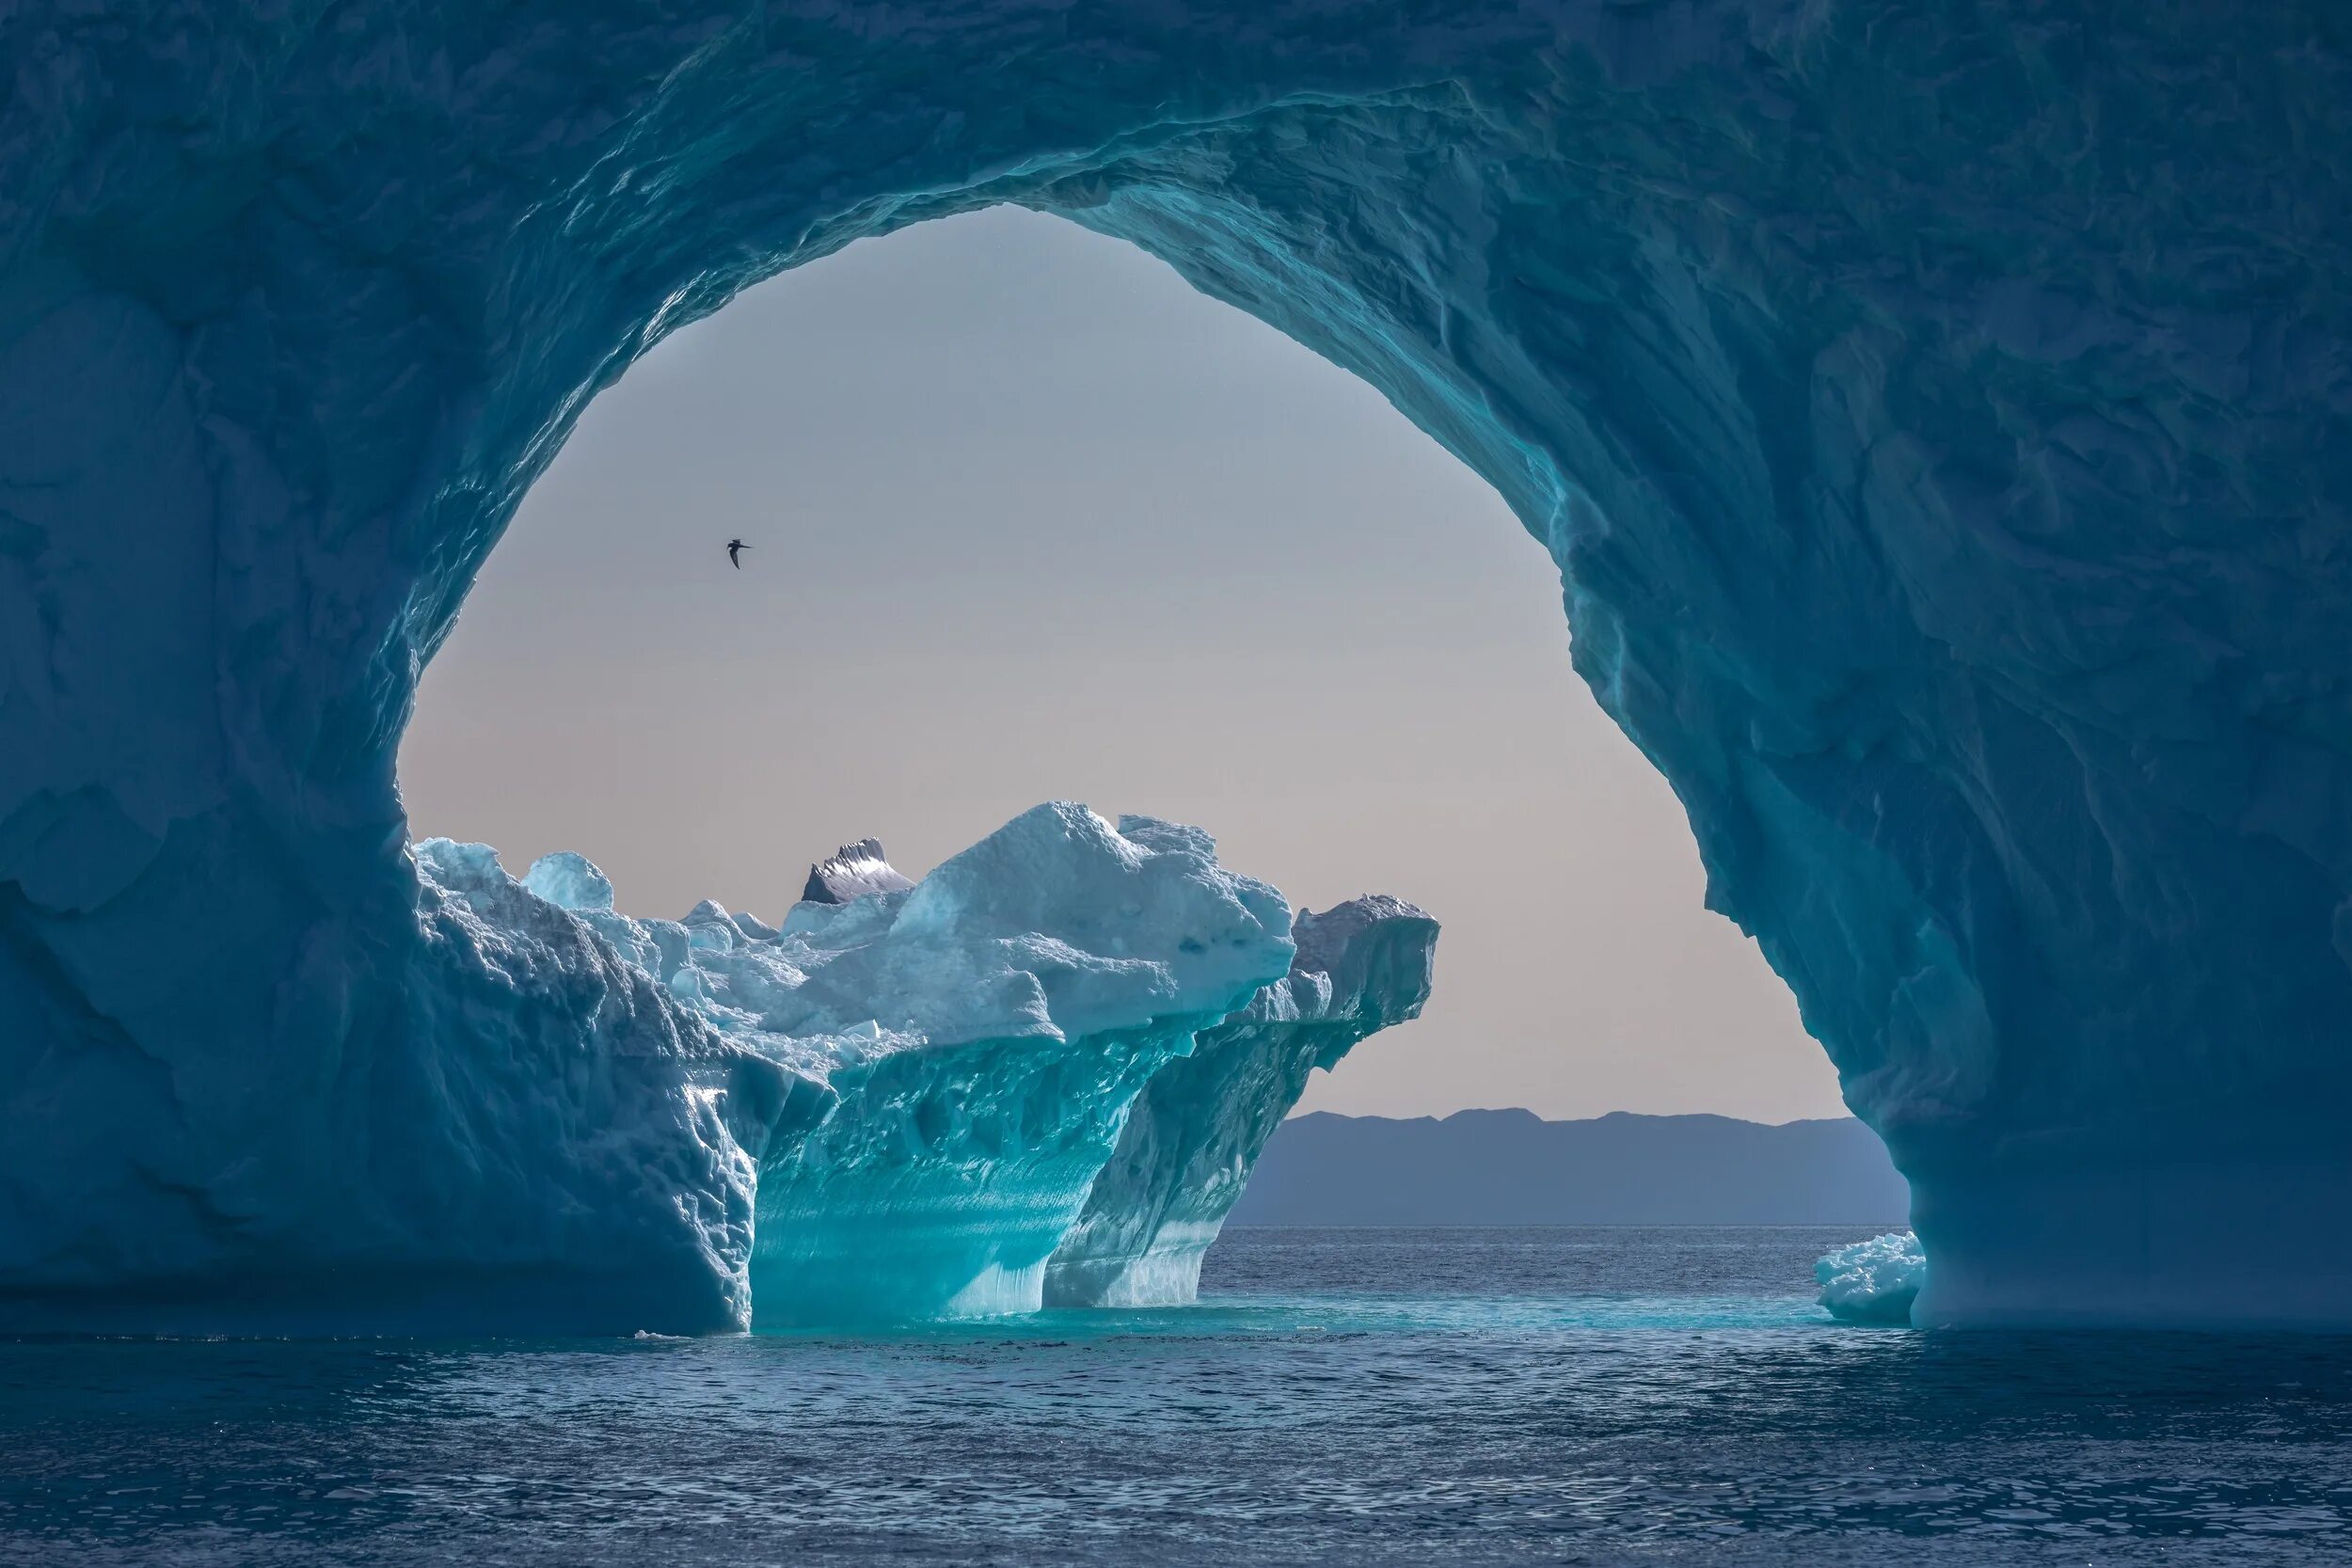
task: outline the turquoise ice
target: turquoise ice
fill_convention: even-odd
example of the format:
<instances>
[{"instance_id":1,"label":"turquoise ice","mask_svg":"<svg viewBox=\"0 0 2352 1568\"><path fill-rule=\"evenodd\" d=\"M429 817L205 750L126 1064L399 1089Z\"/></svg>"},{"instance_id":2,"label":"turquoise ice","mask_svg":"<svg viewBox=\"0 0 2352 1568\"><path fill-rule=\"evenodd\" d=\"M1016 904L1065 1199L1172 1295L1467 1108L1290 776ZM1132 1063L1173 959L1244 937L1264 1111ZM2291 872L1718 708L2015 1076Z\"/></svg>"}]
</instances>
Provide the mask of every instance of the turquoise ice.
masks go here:
<instances>
[{"instance_id":1,"label":"turquoise ice","mask_svg":"<svg viewBox=\"0 0 2352 1568\"><path fill-rule=\"evenodd\" d=\"M1369 895L1319 913L1301 910L1291 927L1296 950L1288 974L1259 990L1245 1006L1198 1035L1191 1053L1166 1065L1148 1083L1128 1114L1118 1143L1048 1264L1045 1300L1055 1306L1168 1306L1194 1300L1202 1261L1271 1135L1303 1092L1312 1069L1330 1070L1361 1038L1418 1015L1430 991L1438 923L1402 899Z\"/></svg>"},{"instance_id":2,"label":"turquoise ice","mask_svg":"<svg viewBox=\"0 0 2352 1568\"><path fill-rule=\"evenodd\" d=\"M892 8L719 0L188 8L167 21L31 0L0 37L0 1318L85 1325L205 1301L402 1320L660 1303L663 1323L736 1322L750 1157L718 1107L798 1106L804 1081L569 934L530 952L462 911L410 850L394 763L418 681L516 507L589 401L651 343L773 272L928 216L1017 201L1127 239L1362 377L1494 484L1559 567L1579 671L1685 803L1717 907L1753 932L1912 1186L1933 1321L2352 1323L2352 1260L2307 1243L2352 1212L2352 65L2333 5L1518 1L977 0ZM644 937L666 962L744 928L709 911Z\"/></svg>"},{"instance_id":3,"label":"turquoise ice","mask_svg":"<svg viewBox=\"0 0 2352 1568\"><path fill-rule=\"evenodd\" d=\"M616 986L645 1001L596 1050L629 1061L648 1036L690 1043L667 1054L669 1091L634 1107L660 1132L691 1123L724 1190L712 1205L691 1172L671 1175L734 1323L759 1326L828 1325L1027 1312L1043 1306L1049 1265L1074 1252L1102 1282L1086 1289L1063 1267L1056 1305L1157 1305L1190 1299L1200 1253L1312 1068L1331 1066L1357 1038L1416 1013L1427 993L1436 923L1394 899L1364 899L1295 921L1279 892L1221 867L1205 832L1134 816L1114 825L1077 804L1041 805L912 883L868 840L822 863L777 927L705 902L677 923L618 913L611 881L577 853L544 856L517 884L485 847L425 841L417 856L427 888L472 930L487 965L549 983L513 1010L599 1016ZM508 1085L513 1098L563 1101L556 1085ZM581 1140L590 1160L628 1129L609 1126Z\"/></svg>"}]
</instances>

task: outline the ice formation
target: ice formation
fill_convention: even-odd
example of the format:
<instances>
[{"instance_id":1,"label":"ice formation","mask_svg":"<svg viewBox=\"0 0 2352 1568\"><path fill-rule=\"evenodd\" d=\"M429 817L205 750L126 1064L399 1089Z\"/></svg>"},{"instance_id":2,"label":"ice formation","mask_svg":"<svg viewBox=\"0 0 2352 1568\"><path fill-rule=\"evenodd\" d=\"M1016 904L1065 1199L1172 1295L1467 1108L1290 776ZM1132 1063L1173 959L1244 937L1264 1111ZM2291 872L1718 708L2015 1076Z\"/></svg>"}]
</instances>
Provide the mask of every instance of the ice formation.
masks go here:
<instances>
[{"instance_id":1,"label":"ice formation","mask_svg":"<svg viewBox=\"0 0 2352 1568\"><path fill-rule=\"evenodd\" d=\"M803 901L839 904L868 893L904 891L914 884L888 863L879 840L868 838L841 847L834 856L812 865L802 895Z\"/></svg>"},{"instance_id":2,"label":"ice formation","mask_svg":"<svg viewBox=\"0 0 2352 1568\"><path fill-rule=\"evenodd\" d=\"M1926 1259L1915 1233L1892 1232L1837 1248L1817 1261L1818 1302L1842 1322L1909 1326L1926 1276Z\"/></svg>"},{"instance_id":3,"label":"ice formation","mask_svg":"<svg viewBox=\"0 0 2352 1568\"><path fill-rule=\"evenodd\" d=\"M1287 975L1260 990L1246 1006L1198 1036L1191 1054L1165 1065L1147 1084L1127 1117L1115 1151L1091 1186L1083 1211L1050 1259L1044 1286L1048 1306L1152 1306L1188 1303L1195 1298L1201 1263L1270 1135L1301 1096L1312 1069L1329 1069L1361 1038L1418 1015L1429 993L1438 924L1414 907L1390 896L1353 899L1324 913L1301 911L1290 929L1296 950Z\"/></svg>"},{"instance_id":4,"label":"ice formation","mask_svg":"<svg viewBox=\"0 0 2352 1568\"><path fill-rule=\"evenodd\" d=\"M555 954L594 959L667 1003L673 1028L708 1031L704 1056L772 1068L755 1079L686 1067L674 1081L713 1147L734 1155L725 1227L702 1227L712 1267L756 1324L834 1323L1034 1310L1041 1304L1048 1259L1074 1241L1107 1261L1113 1215L1138 1263L1173 1225L1210 1233L1313 1065L1328 1066L1357 1038L1416 1011L1426 993L1435 923L1393 899L1360 900L1295 923L1276 890L1220 868L1206 832L1136 816L1112 826L1080 805L1047 804L1024 815L915 883L888 870L872 840L843 852L871 891L823 885L774 927L705 901L677 923L619 914L609 879L576 853L544 856L516 883L486 847L430 839L416 849L424 882L505 973L532 973ZM1134 1109L1195 1159L1105 1185L1113 1149L1134 1165ZM1136 1291L1058 1291L1063 1305L1133 1304ZM635 1036L624 1028L607 1048L626 1053ZM1196 1037L1213 1070L1195 1072Z\"/></svg>"},{"instance_id":5,"label":"ice formation","mask_svg":"<svg viewBox=\"0 0 2352 1568\"><path fill-rule=\"evenodd\" d=\"M2352 1212L2352 62L2329 6L1887 5L1861 0L1328 0L1270 8L1252 0L942 0L872 15L827 2L183 8L169 20L30 0L0 34L0 1290L152 1294L262 1258L340 1278L554 1280L575 1266L650 1280L730 1226L731 1156L683 1111L653 1161L700 1195L686 1208L568 1152L637 1102L664 1051L714 1074L755 1070L618 975L594 1023L663 1042L579 1075L563 1007L435 901L408 857L393 760L417 681L515 507L591 398L660 337L776 270L923 217L1016 200L1127 238L1364 378L1496 485L1560 567L1580 672L1686 803L1718 907L1754 932L1912 1185L1936 1319L2352 1322L2352 1260L2298 1243ZM572 1170L573 1186L516 1187L516 1165ZM569 1253L583 1213L624 1240Z\"/></svg>"},{"instance_id":6,"label":"ice formation","mask_svg":"<svg viewBox=\"0 0 2352 1568\"><path fill-rule=\"evenodd\" d=\"M723 1027L794 1052L812 1034L822 1038L835 1106L819 1124L768 1160L761 1174L752 1286L758 1322L783 1323L1036 1309L1045 1264L1110 1153L1133 1097L1194 1038L1288 970L1290 911L1274 889L1218 870L1206 836L1156 833L1137 818L1115 830L1081 807L1051 806L1037 809L933 871L914 889L794 908L776 950L744 944L704 958Z\"/></svg>"}]
</instances>

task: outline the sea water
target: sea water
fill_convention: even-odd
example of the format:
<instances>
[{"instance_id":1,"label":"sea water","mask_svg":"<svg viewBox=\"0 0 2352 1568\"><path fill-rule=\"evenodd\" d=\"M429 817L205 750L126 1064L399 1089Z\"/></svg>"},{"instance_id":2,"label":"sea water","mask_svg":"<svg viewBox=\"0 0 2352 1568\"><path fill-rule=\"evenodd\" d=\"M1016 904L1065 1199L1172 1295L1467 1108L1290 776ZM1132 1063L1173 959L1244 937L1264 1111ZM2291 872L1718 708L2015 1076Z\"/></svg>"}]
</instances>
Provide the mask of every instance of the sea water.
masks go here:
<instances>
[{"instance_id":1,"label":"sea water","mask_svg":"<svg viewBox=\"0 0 2352 1568\"><path fill-rule=\"evenodd\" d=\"M1810 1300L1813 1258L1867 1228L1234 1229L1211 1253L1195 1309L1058 1313L884 1334L476 1342L59 1339L0 1341L0 1561L46 1564L1438 1563L2341 1563L2352 1560L2352 1341L2329 1338L1906 1332L1835 1325Z\"/></svg>"}]
</instances>

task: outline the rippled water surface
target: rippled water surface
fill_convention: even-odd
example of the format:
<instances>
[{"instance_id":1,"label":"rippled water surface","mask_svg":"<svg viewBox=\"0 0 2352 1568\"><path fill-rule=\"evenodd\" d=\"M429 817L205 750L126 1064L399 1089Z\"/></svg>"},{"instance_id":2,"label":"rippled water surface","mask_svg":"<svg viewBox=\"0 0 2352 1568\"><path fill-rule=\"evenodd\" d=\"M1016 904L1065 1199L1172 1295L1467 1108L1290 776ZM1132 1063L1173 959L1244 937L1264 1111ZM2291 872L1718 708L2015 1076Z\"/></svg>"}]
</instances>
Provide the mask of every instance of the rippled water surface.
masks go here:
<instances>
[{"instance_id":1,"label":"rippled water surface","mask_svg":"<svg viewBox=\"0 0 2352 1568\"><path fill-rule=\"evenodd\" d=\"M1807 1300L1811 1259L1854 1229L1237 1230L1213 1255L1200 1307L1176 1312L1058 1314L875 1338L824 1337L518 1342L0 1341L0 1561L34 1563L2352 1563L2352 1341L2312 1338L1922 1334L1834 1326Z\"/></svg>"}]
</instances>

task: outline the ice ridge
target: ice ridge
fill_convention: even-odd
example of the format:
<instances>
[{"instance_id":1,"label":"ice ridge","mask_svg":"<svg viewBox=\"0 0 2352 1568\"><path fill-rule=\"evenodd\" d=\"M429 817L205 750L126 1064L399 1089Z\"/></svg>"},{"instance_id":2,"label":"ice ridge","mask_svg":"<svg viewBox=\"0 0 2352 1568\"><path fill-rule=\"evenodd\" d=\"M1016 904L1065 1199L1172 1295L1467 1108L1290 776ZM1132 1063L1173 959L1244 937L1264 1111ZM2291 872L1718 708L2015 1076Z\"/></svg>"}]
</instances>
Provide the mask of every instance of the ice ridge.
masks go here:
<instances>
[{"instance_id":1,"label":"ice ridge","mask_svg":"<svg viewBox=\"0 0 2352 1568\"><path fill-rule=\"evenodd\" d=\"M840 847L834 856L812 864L802 896L803 901L834 904L845 903L869 893L902 891L914 884L888 863L880 840L869 837Z\"/></svg>"}]
</instances>

